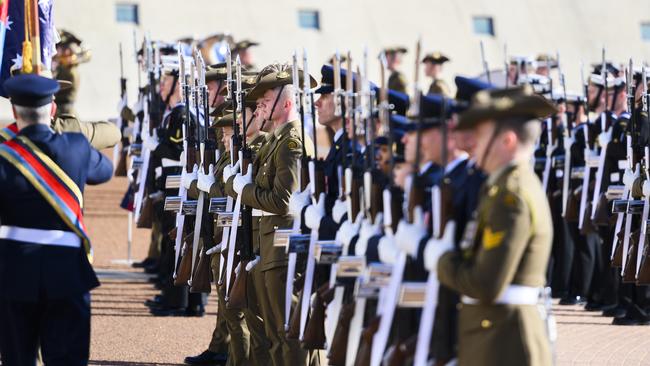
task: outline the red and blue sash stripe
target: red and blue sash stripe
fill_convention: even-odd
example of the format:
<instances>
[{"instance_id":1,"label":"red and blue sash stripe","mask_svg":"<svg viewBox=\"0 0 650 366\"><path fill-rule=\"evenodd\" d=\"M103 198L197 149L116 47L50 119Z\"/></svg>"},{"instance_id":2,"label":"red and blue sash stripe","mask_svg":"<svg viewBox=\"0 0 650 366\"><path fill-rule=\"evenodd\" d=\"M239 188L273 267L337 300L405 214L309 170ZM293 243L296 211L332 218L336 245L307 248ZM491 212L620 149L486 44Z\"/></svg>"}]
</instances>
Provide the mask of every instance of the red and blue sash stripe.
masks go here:
<instances>
[{"instance_id":1,"label":"red and blue sash stripe","mask_svg":"<svg viewBox=\"0 0 650 366\"><path fill-rule=\"evenodd\" d=\"M25 136L18 136L13 139L0 144L0 156L8 161L34 186L71 230L81 238L88 257L92 260L92 250L83 219L83 197L79 188L65 172L48 156L43 152Z\"/></svg>"},{"instance_id":2,"label":"red and blue sash stripe","mask_svg":"<svg viewBox=\"0 0 650 366\"><path fill-rule=\"evenodd\" d=\"M13 139L16 135L18 131L18 128L16 123L14 123L4 128L0 129L0 143L9 140Z\"/></svg>"}]
</instances>

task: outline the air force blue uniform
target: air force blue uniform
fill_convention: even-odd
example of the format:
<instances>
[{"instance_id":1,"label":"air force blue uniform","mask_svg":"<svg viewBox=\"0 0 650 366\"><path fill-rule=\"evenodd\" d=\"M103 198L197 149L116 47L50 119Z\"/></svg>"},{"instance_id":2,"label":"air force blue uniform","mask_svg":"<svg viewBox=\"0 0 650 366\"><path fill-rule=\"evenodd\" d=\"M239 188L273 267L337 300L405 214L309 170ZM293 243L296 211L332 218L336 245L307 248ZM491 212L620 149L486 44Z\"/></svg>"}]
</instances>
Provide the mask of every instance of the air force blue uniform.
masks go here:
<instances>
[{"instance_id":1,"label":"air force blue uniform","mask_svg":"<svg viewBox=\"0 0 650 366\"><path fill-rule=\"evenodd\" d=\"M2 236L0 240L0 350L3 365L35 365L39 345L46 365L87 365L90 337L90 303L89 290L100 285L82 246L74 247L19 241ZM78 133L55 134L47 125L36 124L26 127L19 131L18 136L25 136L56 163L83 192L85 184L98 184L108 181L112 175L112 163L91 146L84 136ZM12 227L50 231L54 230L71 232L71 230L32 184L7 160L0 158L0 181L3 188L0 192L0 218L3 228ZM33 75L29 87L37 88L49 82L37 79ZM18 101L12 97L12 104Z\"/></svg>"}]
</instances>

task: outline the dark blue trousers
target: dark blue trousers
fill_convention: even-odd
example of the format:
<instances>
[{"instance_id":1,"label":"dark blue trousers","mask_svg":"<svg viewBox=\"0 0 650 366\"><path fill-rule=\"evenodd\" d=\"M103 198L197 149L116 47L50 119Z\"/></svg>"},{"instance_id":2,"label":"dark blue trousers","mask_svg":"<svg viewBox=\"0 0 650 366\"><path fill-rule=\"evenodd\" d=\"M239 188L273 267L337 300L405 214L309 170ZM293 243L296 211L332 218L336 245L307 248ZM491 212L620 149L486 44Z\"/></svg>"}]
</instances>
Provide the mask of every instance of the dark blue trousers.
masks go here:
<instances>
[{"instance_id":1,"label":"dark blue trousers","mask_svg":"<svg viewBox=\"0 0 650 366\"><path fill-rule=\"evenodd\" d=\"M0 354L3 366L36 366L37 353L40 345L43 361L46 366L56 366L60 365L75 366L88 364L90 340L90 294L86 293L75 297L52 300L43 299L37 302L30 302L16 301L0 298Z\"/></svg>"}]
</instances>

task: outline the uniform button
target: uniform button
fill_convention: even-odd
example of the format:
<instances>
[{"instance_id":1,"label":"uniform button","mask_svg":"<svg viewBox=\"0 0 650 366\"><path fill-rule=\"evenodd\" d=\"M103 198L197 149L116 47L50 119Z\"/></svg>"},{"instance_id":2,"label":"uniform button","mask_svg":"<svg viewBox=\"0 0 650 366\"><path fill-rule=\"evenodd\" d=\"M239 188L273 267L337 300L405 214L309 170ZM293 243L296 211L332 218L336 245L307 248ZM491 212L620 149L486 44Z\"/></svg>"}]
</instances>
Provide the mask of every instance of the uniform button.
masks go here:
<instances>
[{"instance_id":1,"label":"uniform button","mask_svg":"<svg viewBox=\"0 0 650 366\"><path fill-rule=\"evenodd\" d=\"M490 328L492 326L492 322L490 320L486 319L485 319L481 321L481 327L484 329Z\"/></svg>"}]
</instances>

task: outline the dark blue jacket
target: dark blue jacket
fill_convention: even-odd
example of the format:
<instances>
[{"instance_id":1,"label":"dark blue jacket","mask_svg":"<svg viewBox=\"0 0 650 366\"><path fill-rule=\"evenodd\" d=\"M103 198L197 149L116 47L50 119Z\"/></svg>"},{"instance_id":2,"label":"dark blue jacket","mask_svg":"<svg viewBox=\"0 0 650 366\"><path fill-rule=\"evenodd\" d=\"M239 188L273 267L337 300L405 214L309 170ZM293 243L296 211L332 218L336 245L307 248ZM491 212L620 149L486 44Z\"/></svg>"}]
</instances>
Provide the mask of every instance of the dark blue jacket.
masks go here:
<instances>
[{"instance_id":1,"label":"dark blue jacket","mask_svg":"<svg viewBox=\"0 0 650 366\"><path fill-rule=\"evenodd\" d=\"M18 301L36 301L42 298L57 299L82 294L99 285L98 281L83 248L73 248L32 244L0 239L0 297ZM46 125L36 125L25 128L18 133L27 137L59 166L77 185L82 192L86 184L98 184L108 181L112 175L112 163L91 146L85 137L79 133L56 134ZM0 192L0 222L4 225L38 229L71 231L54 210L36 190L13 165L0 157L0 182L3 188Z\"/></svg>"}]
</instances>

